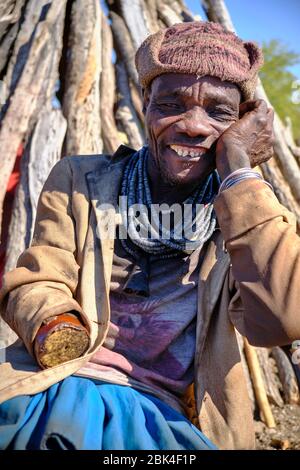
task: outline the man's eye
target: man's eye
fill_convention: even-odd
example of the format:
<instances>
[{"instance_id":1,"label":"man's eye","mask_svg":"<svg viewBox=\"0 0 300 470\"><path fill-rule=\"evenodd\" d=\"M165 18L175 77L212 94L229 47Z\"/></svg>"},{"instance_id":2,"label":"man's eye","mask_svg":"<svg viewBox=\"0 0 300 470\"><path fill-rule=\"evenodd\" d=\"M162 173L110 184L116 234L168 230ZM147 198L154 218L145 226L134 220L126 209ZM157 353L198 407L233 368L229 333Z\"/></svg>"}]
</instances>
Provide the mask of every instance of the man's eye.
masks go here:
<instances>
[{"instance_id":1,"label":"man's eye","mask_svg":"<svg viewBox=\"0 0 300 470\"><path fill-rule=\"evenodd\" d=\"M214 119L223 121L226 120L236 120L236 116L232 112L224 110L219 109L216 109L208 111L209 116L213 118Z\"/></svg>"},{"instance_id":2,"label":"man's eye","mask_svg":"<svg viewBox=\"0 0 300 470\"><path fill-rule=\"evenodd\" d=\"M177 103L167 102L163 103L160 103L159 106L165 108L177 110L178 110L182 107Z\"/></svg>"}]
</instances>

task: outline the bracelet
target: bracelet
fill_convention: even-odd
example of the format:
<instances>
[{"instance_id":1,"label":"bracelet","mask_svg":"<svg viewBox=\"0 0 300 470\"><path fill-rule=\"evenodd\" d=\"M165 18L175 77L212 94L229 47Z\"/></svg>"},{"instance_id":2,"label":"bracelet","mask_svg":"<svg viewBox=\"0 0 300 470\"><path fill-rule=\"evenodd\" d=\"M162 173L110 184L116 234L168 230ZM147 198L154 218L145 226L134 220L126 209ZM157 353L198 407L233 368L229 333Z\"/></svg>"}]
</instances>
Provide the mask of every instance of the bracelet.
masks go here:
<instances>
[{"instance_id":1,"label":"bracelet","mask_svg":"<svg viewBox=\"0 0 300 470\"><path fill-rule=\"evenodd\" d=\"M66 328L84 332L89 339L89 333L87 329L78 318L77 316L71 313L64 313L55 316L41 326L38 331L35 337L33 347L34 352L37 362L42 368L46 368L41 359L41 355L43 355L44 351L44 347L46 339L50 337L51 334L57 331L62 330Z\"/></svg>"},{"instance_id":2,"label":"bracelet","mask_svg":"<svg viewBox=\"0 0 300 470\"><path fill-rule=\"evenodd\" d=\"M36 339L41 345L48 335L54 331L56 327L62 328L63 327L70 327L76 329L85 329L85 328L79 319L75 315L68 313L65 313L54 316L49 322L44 323L39 329L36 335Z\"/></svg>"},{"instance_id":3,"label":"bracelet","mask_svg":"<svg viewBox=\"0 0 300 470\"><path fill-rule=\"evenodd\" d=\"M246 179L253 178L259 179L260 180L270 187L270 188L273 192L273 188L271 184L264 180L260 173L259 173L255 171L250 168L241 168L237 170L236 170L227 176L222 182L219 189L219 194L223 191Z\"/></svg>"},{"instance_id":4,"label":"bracelet","mask_svg":"<svg viewBox=\"0 0 300 470\"><path fill-rule=\"evenodd\" d=\"M262 179L261 175L257 172L256 172L249 167L245 167L238 169L229 174L222 182L220 187L219 192L220 192L225 188L223 187L227 187L228 182L234 178L235 177L243 175L245 176L247 174L257 178Z\"/></svg>"}]
</instances>

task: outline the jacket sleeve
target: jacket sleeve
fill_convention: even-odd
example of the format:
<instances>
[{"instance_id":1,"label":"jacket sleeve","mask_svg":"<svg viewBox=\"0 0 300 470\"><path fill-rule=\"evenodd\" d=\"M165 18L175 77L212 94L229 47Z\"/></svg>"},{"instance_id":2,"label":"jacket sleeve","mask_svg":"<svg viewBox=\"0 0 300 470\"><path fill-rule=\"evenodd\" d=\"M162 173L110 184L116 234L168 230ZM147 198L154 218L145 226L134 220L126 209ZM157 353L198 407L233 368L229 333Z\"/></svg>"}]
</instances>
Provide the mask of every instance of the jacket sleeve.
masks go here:
<instances>
[{"instance_id":1,"label":"jacket sleeve","mask_svg":"<svg viewBox=\"0 0 300 470\"><path fill-rule=\"evenodd\" d=\"M238 331L248 339L250 343L256 346L270 347L276 345L284 345L300 338L300 239L296 232L296 227L294 216L281 205L270 188L261 181L254 179L244 181L221 193L215 200L215 208L222 233L231 259L233 276L235 281L236 291L231 300L229 307L229 313L231 320Z\"/></svg>"},{"instance_id":2,"label":"jacket sleeve","mask_svg":"<svg viewBox=\"0 0 300 470\"><path fill-rule=\"evenodd\" d=\"M4 275L0 296L0 313L3 318L24 342L28 350L32 355L32 343L39 328L45 319L64 312L76 311L88 327L89 322L77 301L73 297L77 289L79 267L76 260L75 224L72 213L72 175L70 163L68 158L64 158L55 165L50 174L40 195L33 238L31 246L21 254L18 260L16 269Z\"/></svg>"}]
</instances>

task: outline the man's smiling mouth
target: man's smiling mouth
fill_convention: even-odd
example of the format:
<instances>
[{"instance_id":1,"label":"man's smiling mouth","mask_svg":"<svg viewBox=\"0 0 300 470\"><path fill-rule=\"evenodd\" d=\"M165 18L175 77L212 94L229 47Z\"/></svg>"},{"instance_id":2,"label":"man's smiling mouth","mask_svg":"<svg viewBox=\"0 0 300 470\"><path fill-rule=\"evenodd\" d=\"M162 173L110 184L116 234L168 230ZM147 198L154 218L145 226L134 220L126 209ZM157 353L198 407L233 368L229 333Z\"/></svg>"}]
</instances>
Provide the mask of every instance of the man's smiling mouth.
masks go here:
<instances>
[{"instance_id":1,"label":"man's smiling mouth","mask_svg":"<svg viewBox=\"0 0 300 470\"><path fill-rule=\"evenodd\" d=\"M182 145L172 144L168 146L180 157L193 158L198 158L207 153L207 149L202 147L195 147Z\"/></svg>"}]
</instances>

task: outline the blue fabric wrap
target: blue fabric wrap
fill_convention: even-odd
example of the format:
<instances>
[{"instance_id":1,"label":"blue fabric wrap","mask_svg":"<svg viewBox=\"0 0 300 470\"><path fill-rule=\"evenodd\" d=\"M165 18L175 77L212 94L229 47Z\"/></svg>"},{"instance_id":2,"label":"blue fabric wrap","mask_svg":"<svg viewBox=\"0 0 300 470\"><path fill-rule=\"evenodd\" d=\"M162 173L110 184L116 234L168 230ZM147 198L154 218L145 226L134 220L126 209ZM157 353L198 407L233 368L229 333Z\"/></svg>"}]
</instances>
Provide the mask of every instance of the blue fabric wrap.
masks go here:
<instances>
[{"instance_id":1,"label":"blue fabric wrap","mask_svg":"<svg viewBox=\"0 0 300 470\"><path fill-rule=\"evenodd\" d=\"M32 396L26 395L15 397L0 405L0 449L14 449L18 450L29 449L128 450L208 450L217 448L206 437L181 414L155 397L138 391L130 387L104 383L72 376L52 386L45 391Z\"/></svg>"}]
</instances>

